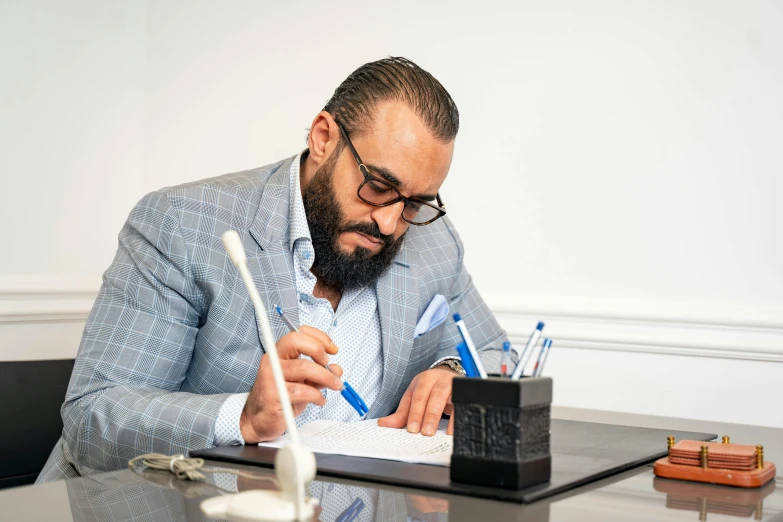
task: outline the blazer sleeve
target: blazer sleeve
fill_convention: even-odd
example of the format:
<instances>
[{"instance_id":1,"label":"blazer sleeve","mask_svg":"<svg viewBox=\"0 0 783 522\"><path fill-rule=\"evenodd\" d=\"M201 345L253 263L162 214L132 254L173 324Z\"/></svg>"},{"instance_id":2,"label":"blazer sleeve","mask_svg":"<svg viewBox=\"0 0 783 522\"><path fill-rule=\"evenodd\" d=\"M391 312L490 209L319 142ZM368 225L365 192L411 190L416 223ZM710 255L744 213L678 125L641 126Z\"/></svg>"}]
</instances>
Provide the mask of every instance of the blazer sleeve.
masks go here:
<instances>
[{"instance_id":1,"label":"blazer sleeve","mask_svg":"<svg viewBox=\"0 0 783 522\"><path fill-rule=\"evenodd\" d=\"M459 254L456 261L456 276L451 285L448 297L450 310L444 331L439 344L436 359L451 356L457 356L456 346L462 339L453 320L453 314L459 313L464 321L476 346L483 365L488 373L500 373L500 358L503 342L508 340L506 332L502 329L475 286L463 262L464 250L462 243L456 231L449 221L445 221L450 232L457 244ZM515 359L516 355L512 349L511 357Z\"/></svg>"},{"instance_id":2,"label":"blazer sleeve","mask_svg":"<svg viewBox=\"0 0 783 522\"><path fill-rule=\"evenodd\" d=\"M144 453L176 454L213 445L215 420L222 404L230 395L202 395L180 392L194 349L196 338L208 301L190 273L187 248L180 226L178 214L165 194L157 192L144 197L132 211L120 234L117 254L103 277L103 283L86 324L61 414L64 422L63 434L75 467L82 473L123 468L131 458Z\"/></svg>"}]
</instances>

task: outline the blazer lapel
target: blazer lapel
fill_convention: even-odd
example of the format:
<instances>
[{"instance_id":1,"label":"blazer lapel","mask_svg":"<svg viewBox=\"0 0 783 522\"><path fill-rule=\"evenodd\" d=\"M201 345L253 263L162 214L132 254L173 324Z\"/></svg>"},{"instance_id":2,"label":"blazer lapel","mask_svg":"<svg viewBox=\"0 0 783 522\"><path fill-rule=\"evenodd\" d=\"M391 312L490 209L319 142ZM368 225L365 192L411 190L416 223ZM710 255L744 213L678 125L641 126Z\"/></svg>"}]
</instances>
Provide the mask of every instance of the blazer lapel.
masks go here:
<instances>
[{"instance_id":1,"label":"blazer lapel","mask_svg":"<svg viewBox=\"0 0 783 522\"><path fill-rule=\"evenodd\" d=\"M289 332L276 313L273 307L278 304L295 324L299 323L293 260L288 241L290 208L290 169L294 157L286 161L272 174L264 187L258 210L249 230L250 235L261 249L248 250L248 267L267 311L267 315L276 340ZM263 346L262 336L259 329L258 334Z\"/></svg>"},{"instance_id":2,"label":"blazer lapel","mask_svg":"<svg viewBox=\"0 0 783 522\"><path fill-rule=\"evenodd\" d=\"M411 352L419 302L418 253L403 247L391 267L379 280L376 285L380 320L383 355L383 370L381 391L378 398L372 406L368 417L372 418L387 414L388 410L396 405L398 392L406 369Z\"/></svg>"}]
</instances>

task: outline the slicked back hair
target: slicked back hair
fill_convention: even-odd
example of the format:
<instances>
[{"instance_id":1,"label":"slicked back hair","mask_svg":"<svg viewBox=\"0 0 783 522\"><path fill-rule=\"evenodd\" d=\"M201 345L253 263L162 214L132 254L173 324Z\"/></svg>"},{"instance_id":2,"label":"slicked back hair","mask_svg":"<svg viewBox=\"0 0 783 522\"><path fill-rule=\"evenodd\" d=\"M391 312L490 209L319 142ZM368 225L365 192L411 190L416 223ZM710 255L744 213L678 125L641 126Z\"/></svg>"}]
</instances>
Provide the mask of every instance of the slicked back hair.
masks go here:
<instances>
[{"instance_id":1,"label":"slicked back hair","mask_svg":"<svg viewBox=\"0 0 783 522\"><path fill-rule=\"evenodd\" d=\"M360 135L369 129L377 106L383 101L397 101L405 103L419 118L438 140L448 143L456 137L459 126L459 114L456 104L441 83L429 73L408 59L401 57L390 57L380 60L364 64L349 75L335 91L323 110L330 113L346 130L347 134L352 137Z\"/></svg>"}]
</instances>

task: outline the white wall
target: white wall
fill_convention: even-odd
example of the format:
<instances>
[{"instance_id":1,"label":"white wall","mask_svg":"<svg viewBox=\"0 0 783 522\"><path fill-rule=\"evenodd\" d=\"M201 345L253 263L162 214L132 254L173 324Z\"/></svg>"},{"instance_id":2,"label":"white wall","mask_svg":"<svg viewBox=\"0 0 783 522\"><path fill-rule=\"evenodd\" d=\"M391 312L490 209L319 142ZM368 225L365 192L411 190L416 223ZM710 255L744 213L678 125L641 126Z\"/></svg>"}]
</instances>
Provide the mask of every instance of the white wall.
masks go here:
<instances>
[{"instance_id":1,"label":"white wall","mask_svg":"<svg viewBox=\"0 0 783 522\"><path fill-rule=\"evenodd\" d=\"M0 156L3 185L14 198L0 210L7 245L21 243L30 255L0 255L0 358L51 357L51 345L43 342L2 343L3 335L66 317L76 326L116 248L116 233L135 200L155 188L268 163L296 153L304 144L304 130L341 80L360 64L390 54L410 57L442 80L459 105L462 123L453 168L442 194L468 248L467 262L477 284L515 340L521 342L537 319L546 320L555 344L547 371L556 379L556 403L563 405L783 426L783 410L775 383L783 377L783 205L783 158L778 150L783 131L783 3L755 1L543 2L423 3L299 3L180 1L133 3L86 1L64 4L51 0L0 6L0 57L11 66L0 71L0 136L11 148ZM57 350L66 356L74 354L78 338L72 331ZM477 215L498 225L483 225Z\"/></svg>"},{"instance_id":2,"label":"white wall","mask_svg":"<svg viewBox=\"0 0 783 522\"><path fill-rule=\"evenodd\" d=\"M0 132L3 203L0 207L4 254L0 260L0 276L17 281L23 278L97 279L112 259L117 234L130 208L146 187L142 187L143 161L145 12L143 3L84 0L64 2L35 0L30 2L0 2Z\"/></svg>"}]
</instances>

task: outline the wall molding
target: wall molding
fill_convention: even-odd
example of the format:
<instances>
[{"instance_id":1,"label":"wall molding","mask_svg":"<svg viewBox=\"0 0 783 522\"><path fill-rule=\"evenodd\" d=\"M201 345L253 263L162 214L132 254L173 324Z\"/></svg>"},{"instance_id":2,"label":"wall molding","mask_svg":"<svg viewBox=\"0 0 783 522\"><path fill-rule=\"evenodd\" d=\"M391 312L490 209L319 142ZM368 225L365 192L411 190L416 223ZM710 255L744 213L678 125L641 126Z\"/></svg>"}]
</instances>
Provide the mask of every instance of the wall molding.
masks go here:
<instances>
[{"instance_id":1,"label":"wall molding","mask_svg":"<svg viewBox=\"0 0 783 522\"><path fill-rule=\"evenodd\" d=\"M783 319L777 321L772 313L753 315L752 320L744 321L736 314L714 313L710 315L700 308L701 316L680 315L675 312L667 314L651 313L643 307L618 304L605 304L582 309L572 303L568 306L553 306L549 302L538 308L526 306L511 307L500 304L492 307L499 322L506 330L515 346L523 346L536 323L540 320L546 321L545 335L552 338L558 347L592 350L703 357L772 362L783 362ZM0 281L0 325L58 323L82 323L86 320L96 296L99 285L93 280L69 281L46 279L28 280L19 282Z\"/></svg>"},{"instance_id":2,"label":"wall molding","mask_svg":"<svg viewBox=\"0 0 783 522\"><path fill-rule=\"evenodd\" d=\"M506 330L510 339L516 346L524 346L532 330L539 320L546 321L545 336L552 338L556 346L577 349L716 358L771 362L783 362L783 327L734 324L722 324L718 321L704 322L674 322L656 317L621 317L593 312L585 315L545 312L534 313L528 310L493 309L498 320Z\"/></svg>"},{"instance_id":3,"label":"wall molding","mask_svg":"<svg viewBox=\"0 0 783 522\"><path fill-rule=\"evenodd\" d=\"M630 321L681 324L692 324L734 327L783 329L783 306L769 305L760 305L756 303L729 303L685 301L664 301L649 299L589 298L554 295L526 295L521 299L504 295L484 295L485 299L496 313L526 314L539 315L550 317L576 317Z\"/></svg>"},{"instance_id":4,"label":"wall molding","mask_svg":"<svg viewBox=\"0 0 783 522\"><path fill-rule=\"evenodd\" d=\"M22 277L18 278L0 278L0 324L63 323L82 322L86 320L97 294L100 283L93 278L75 278L71 279L40 277Z\"/></svg>"},{"instance_id":5,"label":"wall molding","mask_svg":"<svg viewBox=\"0 0 783 522\"><path fill-rule=\"evenodd\" d=\"M9 302L0 298L0 324L61 323L85 322L88 316L95 298L95 293L91 296L70 296L64 299L55 298L49 300L45 299L23 302Z\"/></svg>"}]
</instances>

